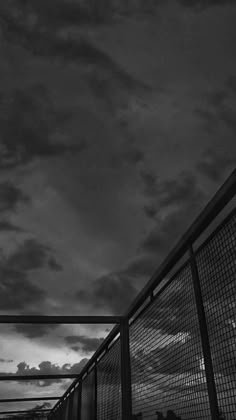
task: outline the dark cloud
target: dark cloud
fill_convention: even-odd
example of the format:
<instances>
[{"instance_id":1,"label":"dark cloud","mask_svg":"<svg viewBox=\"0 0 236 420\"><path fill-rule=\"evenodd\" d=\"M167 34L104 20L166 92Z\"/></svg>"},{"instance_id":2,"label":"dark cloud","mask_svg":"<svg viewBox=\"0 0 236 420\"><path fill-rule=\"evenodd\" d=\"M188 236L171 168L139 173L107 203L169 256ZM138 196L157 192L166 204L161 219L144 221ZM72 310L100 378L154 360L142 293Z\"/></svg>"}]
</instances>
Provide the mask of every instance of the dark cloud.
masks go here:
<instances>
[{"instance_id":1,"label":"dark cloud","mask_svg":"<svg viewBox=\"0 0 236 420\"><path fill-rule=\"evenodd\" d=\"M46 294L43 290L28 279L28 275L31 270L39 269L44 267L48 267L55 270L55 266L51 267L51 263L48 263L52 257L55 263L54 259L51 255L51 251L49 247L41 244L34 239L27 239L12 253L7 256L2 255L0 263L0 287L1 291L0 296L0 306L2 310L12 310L25 309L26 306L29 307L37 303L41 303L46 299ZM26 331L26 335L37 334L29 329L22 327L17 327L20 332ZM39 329L41 336L43 330Z\"/></svg>"},{"instance_id":2,"label":"dark cloud","mask_svg":"<svg viewBox=\"0 0 236 420\"><path fill-rule=\"evenodd\" d=\"M227 79L226 85L231 92L231 93L236 94L236 76L231 75L230 77L229 75L228 81Z\"/></svg>"},{"instance_id":3,"label":"dark cloud","mask_svg":"<svg viewBox=\"0 0 236 420\"><path fill-rule=\"evenodd\" d=\"M14 361L12 359L8 359L0 358L0 362L3 363L11 363Z\"/></svg>"},{"instance_id":4,"label":"dark cloud","mask_svg":"<svg viewBox=\"0 0 236 420\"><path fill-rule=\"evenodd\" d=\"M46 0L42 0L40 3L35 0L25 1L19 0L15 0L15 7L23 14L24 12L26 16L29 11L30 7L31 13L35 13L35 17L37 20L37 24L41 26L46 26L50 25L54 27L54 28L67 26L68 25L80 25L84 23L90 23L93 17L88 8L83 3L71 0L70 2L63 0L52 0L49 4Z\"/></svg>"},{"instance_id":5,"label":"dark cloud","mask_svg":"<svg viewBox=\"0 0 236 420\"><path fill-rule=\"evenodd\" d=\"M63 266L59 263L56 261L55 257L51 256L48 260L48 267L53 271L61 271L63 270Z\"/></svg>"},{"instance_id":6,"label":"dark cloud","mask_svg":"<svg viewBox=\"0 0 236 420\"><path fill-rule=\"evenodd\" d=\"M113 167L119 166L120 167L123 165L133 165L135 166L144 162L145 160L145 152L143 151L139 148L127 141L124 145L121 146L121 151L112 156L111 162Z\"/></svg>"},{"instance_id":7,"label":"dark cloud","mask_svg":"<svg viewBox=\"0 0 236 420\"><path fill-rule=\"evenodd\" d=\"M102 64L93 66L92 70L87 72L88 83L93 94L99 101L106 111L114 115L117 109L122 110L123 114L126 114L130 112L130 102L133 100L137 100L149 91L148 87L136 80L119 67L116 63L107 60L107 62ZM136 148L128 146L124 157L126 160L139 161L143 159L143 153Z\"/></svg>"},{"instance_id":8,"label":"dark cloud","mask_svg":"<svg viewBox=\"0 0 236 420\"><path fill-rule=\"evenodd\" d=\"M0 183L0 212L3 212L14 211L17 209L17 205L21 203L25 204L29 203L29 197L24 193L21 190L18 186L14 185L10 182L5 181L7 182Z\"/></svg>"},{"instance_id":9,"label":"dark cloud","mask_svg":"<svg viewBox=\"0 0 236 420\"><path fill-rule=\"evenodd\" d=\"M87 290L81 290L77 291L76 296L77 300L83 304L87 304L99 309L106 309L110 313L121 315L125 309L129 306L135 296L137 292L135 287L132 283L131 278L125 274L121 273L113 273L102 277L93 282L93 284L91 288Z\"/></svg>"},{"instance_id":10,"label":"dark cloud","mask_svg":"<svg viewBox=\"0 0 236 420\"><path fill-rule=\"evenodd\" d=\"M45 325L17 324L15 326L14 324L14 329L16 332L21 334L26 337L31 339L35 338L39 338L49 333L54 329L58 327L55 325L51 325L49 324Z\"/></svg>"},{"instance_id":11,"label":"dark cloud","mask_svg":"<svg viewBox=\"0 0 236 420\"><path fill-rule=\"evenodd\" d=\"M70 144L65 144L51 139L63 122L63 115L58 114L50 98L46 89L41 85L34 85L24 90L15 90L6 102L4 109L0 118L0 168L9 168L28 163L30 161L35 158L43 158L60 155L69 152L81 152L81 144L74 145Z\"/></svg>"},{"instance_id":12,"label":"dark cloud","mask_svg":"<svg viewBox=\"0 0 236 420\"><path fill-rule=\"evenodd\" d=\"M235 93L235 84L234 77L230 76L221 89L217 89L213 91L209 92L205 94L206 102L206 106L198 107L194 111L197 116L205 122L207 129L211 131L215 131L218 126L222 124L228 128L234 133L236 132L236 108L235 104L229 102L231 92Z\"/></svg>"},{"instance_id":13,"label":"dark cloud","mask_svg":"<svg viewBox=\"0 0 236 420\"><path fill-rule=\"evenodd\" d=\"M151 174L146 174L142 179L144 186L144 193L147 199L147 203L144 208L146 216L155 222L155 226L145 235L140 244L138 251L141 255L141 261L143 254L153 256L149 259L152 261L155 256L156 267L160 264L163 259L174 246L177 241L190 225L203 207L206 201L205 193L194 176L189 173L182 173L174 179L162 181L158 180ZM154 267L153 262L150 267Z\"/></svg>"},{"instance_id":14,"label":"dark cloud","mask_svg":"<svg viewBox=\"0 0 236 420\"><path fill-rule=\"evenodd\" d=\"M191 173L181 173L177 178L163 181L158 180L152 173L145 172L141 172L141 178L143 185L144 195L147 197L148 201L144 208L147 216L153 218L158 216L159 212L165 210L169 207L174 207L180 209L192 205L197 202L202 200L204 194L197 184L196 178Z\"/></svg>"},{"instance_id":15,"label":"dark cloud","mask_svg":"<svg viewBox=\"0 0 236 420\"><path fill-rule=\"evenodd\" d=\"M44 301L46 297L46 293L36 285L29 281L26 275L26 273L15 269L11 267L4 263L0 268L0 309L9 311L14 310L25 310L26 307L29 307Z\"/></svg>"},{"instance_id":16,"label":"dark cloud","mask_svg":"<svg viewBox=\"0 0 236 420\"><path fill-rule=\"evenodd\" d=\"M77 351L81 350L87 353L96 351L99 346L100 346L104 339L102 338L91 337L83 336L68 336L64 338L66 339L65 340L68 345L74 345L70 347L75 351Z\"/></svg>"},{"instance_id":17,"label":"dark cloud","mask_svg":"<svg viewBox=\"0 0 236 420\"><path fill-rule=\"evenodd\" d=\"M204 154L201 159L197 165L199 172L211 180L215 182L223 181L228 173L235 167L236 157L231 155L227 156L221 153L218 153L212 149L208 149Z\"/></svg>"},{"instance_id":18,"label":"dark cloud","mask_svg":"<svg viewBox=\"0 0 236 420\"><path fill-rule=\"evenodd\" d=\"M136 256L133 261L129 263L125 270L125 273L132 278L142 278L144 279L151 276L157 267L158 263L157 257L152 255L147 253L147 254L140 255Z\"/></svg>"},{"instance_id":19,"label":"dark cloud","mask_svg":"<svg viewBox=\"0 0 236 420\"><path fill-rule=\"evenodd\" d=\"M181 4L187 7L192 7L198 9L196 10L200 10L213 6L224 6L228 4L235 4L234 0L178 0L180 4Z\"/></svg>"},{"instance_id":20,"label":"dark cloud","mask_svg":"<svg viewBox=\"0 0 236 420\"><path fill-rule=\"evenodd\" d=\"M211 93L210 92L207 96L209 105L215 107L215 108L223 106L225 101L228 97L228 91L225 89L221 89L223 90L216 90Z\"/></svg>"},{"instance_id":21,"label":"dark cloud","mask_svg":"<svg viewBox=\"0 0 236 420\"><path fill-rule=\"evenodd\" d=\"M19 363L17 366L17 371L8 373L4 372L0 373L2 375L40 375L63 374L76 374L80 372L87 363L88 359L82 359L81 361L73 365L69 364L65 364L61 366L54 364L49 361L44 361L39 364L38 367L31 367L24 362ZM51 380L29 381L24 382L36 385L40 387L46 387L51 385L55 383L59 383L62 381L59 379L49 379Z\"/></svg>"},{"instance_id":22,"label":"dark cloud","mask_svg":"<svg viewBox=\"0 0 236 420\"><path fill-rule=\"evenodd\" d=\"M145 237L141 243L140 248L142 252L150 253L156 256L156 260L157 266L174 246L183 234L193 221L195 215L196 217L202 207L202 201L199 201L194 209L193 209L191 205L185 207L170 214L162 221L157 222L156 227L149 232Z\"/></svg>"},{"instance_id":23,"label":"dark cloud","mask_svg":"<svg viewBox=\"0 0 236 420\"><path fill-rule=\"evenodd\" d=\"M51 255L51 249L47 246L40 243L34 239L26 239L16 250L16 251L9 255L7 261L8 266L9 266L16 270L24 272L31 270L39 269L47 266L51 269L55 271L62 270L62 266L55 260L54 256Z\"/></svg>"},{"instance_id":24,"label":"dark cloud","mask_svg":"<svg viewBox=\"0 0 236 420\"><path fill-rule=\"evenodd\" d=\"M62 36L60 32L56 30L51 22L50 13L47 15L47 5L43 4L42 8L46 13L42 12L44 16L37 25L30 25L26 18L29 12L23 13L21 9L17 14L12 10L10 6L4 7L0 11L3 30L8 39L20 45L29 50L34 54L41 57L53 59L53 58L77 62L78 64L86 66L87 82L90 87L93 94L105 108L108 112L114 112L117 107L128 110L130 96L133 92L137 94L137 90L141 93L147 92L147 87L142 83L137 80L125 70L106 53L94 44L84 36L73 38L69 35ZM67 2L59 1L59 8L55 7L56 13L57 14L62 4L67 8L67 14L70 7ZM48 143L45 148L44 153L49 149ZM47 140L44 134L44 145ZM38 10L36 16L40 15L40 10ZM44 131L49 129L44 125ZM41 6L37 6L36 9L41 9ZM49 150L51 155L52 144ZM53 144L54 148L59 147ZM39 131L36 136L40 136ZM139 155L135 159L140 159ZM50 5L49 9L53 12ZM62 30L63 24L60 28ZM36 145L38 143L36 138Z\"/></svg>"},{"instance_id":25,"label":"dark cloud","mask_svg":"<svg viewBox=\"0 0 236 420\"><path fill-rule=\"evenodd\" d=\"M20 271L25 271L29 270L38 269L44 265L48 255L49 249L47 246L43 245L34 239L26 239L17 249L17 250L8 257L8 264L13 268Z\"/></svg>"},{"instance_id":26,"label":"dark cloud","mask_svg":"<svg viewBox=\"0 0 236 420\"><path fill-rule=\"evenodd\" d=\"M21 228L6 220L1 220L0 223L0 232L22 232L22 230Z\"/></svg>"}]
</instances>

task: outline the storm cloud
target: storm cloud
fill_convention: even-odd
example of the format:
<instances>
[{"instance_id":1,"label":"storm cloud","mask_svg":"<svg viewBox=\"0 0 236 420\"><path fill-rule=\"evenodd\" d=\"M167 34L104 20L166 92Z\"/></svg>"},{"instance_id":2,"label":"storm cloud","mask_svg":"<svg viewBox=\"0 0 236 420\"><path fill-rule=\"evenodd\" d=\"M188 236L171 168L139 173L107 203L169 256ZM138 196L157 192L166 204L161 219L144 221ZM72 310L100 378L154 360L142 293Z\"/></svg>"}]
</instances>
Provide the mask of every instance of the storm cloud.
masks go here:
<instances>
[{"instance_id":1,"label":"storm cloud","mask_svg":"<svg viewBox=\"0 0 236 420\"><path fill-rule=\"evenodd\" d=\"M1 280L0 283L0 306L1 310L9 311L10 310L23 310L27 307L33 307L33 305L38 304L44 302L46 296L46 292L42 290L39 286L33 283L26 276L25 272L19 271L6 265L0 267Z\"/></svg>"},{"instance_id":2,"label":"storm cloud","mask_svg":"<svg viewBox=\"0 0 236 420\"><path fill-rule=\"evenodd\" d=\"M12 92L11 96L6 99L3 108L3 112L0 118L0 133L1 137L0 158L0 168L5 169L25 164L36 158L44 158L56 156L69 152L81 152L82 148L80 143L75 145L71 144L69 139L68 144L53 140L53 136L57 136L58 131L68 117L55 109L46 89L43 85L37 84L23 90L19 89Z\"/></svg>"},{"instance_id":3,"label":"storm cloud","mask_svg":"<svg viewBox=\"0 0 236 420\"><path fill-rule=\"evenodd\" d=\"M96 351L104 339L102 338L91 337L83 336L67 336L66 338L65 336L65 341L69 346L70 344L72 350L77 351L81 350L86 353L92 352Z\"/></svg>"},{"instance_id":4,"label":"storm cloud","mask_svg":"<svg viewBox=\"0 0 236 420\"><path fill-rule=\"evenodd\" d=\"M113 273L102 277L94 281L91 288L86 290L84 289L79 290L76 294L76 299L80 302L85 304L90 305L94 308L106 310L110 313L121 315L123 312L129 305L136 294L136 289L131 279L126 274L120 273Z\"/></svg>"}]
</instances>

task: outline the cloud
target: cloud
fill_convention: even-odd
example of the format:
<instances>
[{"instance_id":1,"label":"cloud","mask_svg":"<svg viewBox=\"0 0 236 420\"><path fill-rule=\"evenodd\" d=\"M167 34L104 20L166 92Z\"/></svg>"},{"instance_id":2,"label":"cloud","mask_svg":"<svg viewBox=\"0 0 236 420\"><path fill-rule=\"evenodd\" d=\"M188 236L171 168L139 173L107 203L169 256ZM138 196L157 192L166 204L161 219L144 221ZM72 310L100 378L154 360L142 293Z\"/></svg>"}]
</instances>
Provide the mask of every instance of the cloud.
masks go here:
<instances>
[{"instance_id":1,"label":"cloud","mask_svg":"<svg viewBox=\"0 0 236 420\"><path fill-rule=\"evenodd\" d=\"M211 149L208 149L203 155L201 160L197 163L197 168L199 172L214 182L219 182L224 180L227 172L228 173L235 167L236 157L232 156L232 153L228 156Z\"/></svg>"},{"instance_id":2,"label":"cloud","mask_svg":"<svg viewBox=\"0 0 236 420\"><path fill-rule=\"evenodd\" d=\"M91 337L83 336L69 336L65 337L66 344L72 345L74 345L70 347L75 351L77 351L81 350L87 353L96 351L104 339L102 338Z\"/></svg>"},{"instance_id":3,"label":"cloud","mask_svg":"<svg viewBox=\"0 0 236 420\"><path fill-rule=\"evenodd\" d=\"M9 221L5 220L1 220L0 223L0 232L22 232L22 229L19 227L15 225Z\"/></svg>"},{"instance_id":4,"label":"cloud","mask_svg":"<svg viewBox=\"0 0 236 420\"><path fill-rule=\"evenodd\" d=\"M110 313L121 315L125 309L129 306L135 296L137 292L135 287L132 283L132 279L125 274L121 273L112 273L98 279L93 282L92 287L86 290L84 289L77 291L76 295L76 299L80 302L84 304L90 305L95 308L106 310Z\"/></svg>"},{"instance_id":5,"label":"cloud","mask_svg":"<svg viewBox=\"0 0 236 420\"><path fill-rule=\"evenodd\" d=\"M51 256L48 260L48 267L53 271L62 271L63 269L62 265L56 261L55 257Z\"/></svg>"},{"instance_id":6,"label":"cloud","mask_svg":"<svg viewBox=\"0 0 236 420\"><path fill-rule=\"evenodd\" d=\"M12 359L8 359L0 358L0 363L11 363L14 361Z\"/></svg>"},{"instance_id":7,"label":"cloud","mask_svg":"<svg viewBox=\"0 0 236 420\"><path fill-rule=\"evenodd\" d=\"M156 257L154 254L154 256L149 253L138 255L129 263L124 271L126 274L132 278L141 278L146 279L146 278L151 276L157 267L158 262Z\"/></svg>"},{"instance_id":8,"label":"cloud","mask_svg":"<svg viewBox=\"0 0 236 420\"><path fill-rule=\"evenodd\" d=\"M187 7L192 7L197 9L198 10L203 10L206 8L213 6L224 6L230 4L234 5L234 0L178 0L180 4L181 4Z\"/></svg>"},{"instance_id":9,"label":"cloud","mask_svg":"<svg viewBox=\"0 0 236 420\"><path fill-rule=\"evenodd\" d=\"M93 42L82 35L71 36L71 27L64 30L63 23L57 31L53 26L53 17L51 22L51 16L46 13L48 6L51 11L51 7L43 4L42 8L45 12L43 19L39 19L38 23L34 25L30 25L26 18L29 12L22 13L22 7L16 12L8 6L2 7L0 11L3 31L6 37L13 42L20 45L28 50L33 54L44 58L55 59L61 59L67 62L73 61L85 67L86 73L86 80L93 94L105 108L109 112L113 112L118 107L127 110L130 108L130 95L134 93L143 93L148 91L147 86L137 80L116 62L111 56L100 49ZM61 1L53 11L57 10L56 16L62 3L69 11L69 5ZM35 14L40 16L40 10ZM37 6L36 9L41 9L41 6ZM46 129L45 122L44 124L44 130Z\"/></svg>"},{"instance_id":10,"label":"cloud","mask_svg":"<svg viewBox=\"0 0 236 420\"><path fill-rule=\"evenodd\" d=\"M14 329L16 332L21 334L28 338L32 339L35 338L40 338L45 335L46 335L52 331L54 329L58 327L55 325L49 325L51 324L43 325L23 324L16 324L15 326L14 324Z\"/></svg>"},{"instance_id":11,"label":"cloud","mask_svg":"<svg viewBox=\"0 0 236 420\"><path fill-rule=\"evenodd\" d=\"M63 115L56 110L44 86L39 83L23 90L19 89L12 92L7 99L0 120L0 134L1 138L0 147L0 168L5 169L25 164L36 158L43 158L61 155L67 152L82 152L81 144L74 145L69 143L67 144L54 140L53 135L58 132L63 121Z\"/></svg>"},{"instance_id":12,"label":"cloud","mask_svg":"<svg viewBox=\"0 0 236 420\"><path fill-rule=\"evenodd\" d=\"M3 310L18 310L33 307L33 305L44 302L46 298L46 292L38 286L28 279L28 275L34 270L38 270L44 268L49 268L54 271L61 271L63 268L56 260L50 247L42 244L33 238L25 239L14 251L7 255L0 254L0 291L0 308ZM20 332L25 331L27 336L33 335L37 336L36 332L31 331L30 327L18 326L15 328ZM40 335L43 335L43 327L39 328Z\"/></svg>"},{"instance_id":13,"label":"cloud","mask_svg":"<svg viewBox=\"0 0 236 420\"><path fill-rule=\"evenodd\" d=\"M7 265L3 264L0 268L0 309L9 311L14 310L24 310L28 307L33 307L34 305L44 301L46 297L46 293L40 288L36 285L29 281L25 273Z\"/></svg>"},{"instance_id":14,"label":"cloud","mask_svg":"<svg viewBox=\"0 0 236 420\"><path fill-rule=\"evenodd\" d=\"M7 256L2 255L0 263L0 287L1 291L0 296L0 308L3 310L14 310L25 309L26 306L30 307L37 303L42 303L46 298L46 292L28 279L29 272L46 267L55 270L55 267L62 269L51 254L51 250L48 246L43 245L34 239L26 239L16 250ZM26 327L19 327L18 325L17 329L22 332L24 331L28 334L34 334ZM39 330L42 334L43 329Z\"/></svg>"},{"instance_id":15,"label":"cloud","mask_svg":"<svg viewBox=\"0 0 236 420\"><path fill-rule=\"evenodd\" d=\"M51 251L50 247L47 246L40 243L34 239L26 239L17 249L16 251L9 255L7 260L7 264L16 270L23 271L27 271L32 270L39 269L45 266L47 266L53 270L58 269L63 269L56 261L54 257L50 255Z\"/></svg>"},{"instance_id":16,"label":"cloud","mask_svg":"<svg viewBox=\"0 0 236 420\"><path fill-rule=\"evenodd\" d=\"M82 359L81 361L73 365L69 364L65 364L61 366L54 364L49 361L43 361L36 367L30 367L26 362L22 362L17 365L17 371L8 373L4 372L0 373L2 375L42 375L65 374L76 374L80 372L87 363L88 359ZM51 379L49 380L38 380L40 381L34 380L24 381L24 383L29 383L41 387L46 387L51 385L55 383L60 383L62 379Z\"/></svg>"},{"instance_id":17,"label":"cloud","mask_svg":"<svg viewBox=\"0 0 236 420\"><path fill-rule=\"evenodd\" d=\"M236 92L236 76L232 75L230 77L229 75L228 81L227 79L226 85L232 94L233 93L235 96Z\"/></svg>"},{"instance_id":18,"label":"cloud","mask_svg":"<svg viewBox=\"0 0 236 420\"><path fill-rule=\"evenodd\" d=\"M32 270L41 268L45 263L48 253L49 249L47 246L43 245L34 239L26 239L17 249L17 250L8 257L8 264L12 267L17 270L24 271Z\"/></svg>"},{"instance_id":19,"label":"cloud","mask_svg":"<svg viewBox=\"0 0 236 420\"><path fill-rule=\"evenodd\" d=\"M29 197L24 193L21 190L18 186L14 185L10 182L8 181L4 181L6 182L0 183L0 212L2 212L15 211L19 203L28 204L29 202Z\"/></svg>"},{"instance_id":20,"label":"cloud","mask_svg":"<svg viewBox=\"0 0 236 420\"><path fill-rule=\"evenodd\" d=\"M191 205L193 205L197 202L201 201L203 197L203 192L198 185L195 176L187 172L180 173L176 178L163 181L158 180L152 173L144 171L140 173L143 186L144 194L149 202L145 205L144 209L147 216L153 218L158 217L160 213L167 210L169 208L173 208L179 210Z\"/></svg>"},{"instance_id":21,"label":"cloud","mask_svg":"<svg viewBox=\"0 0 236 420\"><path fill-rule=\"evenodd\" d=\"M234 133L236 132L236 121L235 123L236 107L235 98L231 96L235 94L235 84L234 77L231 75L222 87L222 88L213 90L205 94L206 104L196 108L194 112L201 119L206 123L206 129L215 132L216 129L221 126L225 126Z\"/></svg>"}]
</instances>

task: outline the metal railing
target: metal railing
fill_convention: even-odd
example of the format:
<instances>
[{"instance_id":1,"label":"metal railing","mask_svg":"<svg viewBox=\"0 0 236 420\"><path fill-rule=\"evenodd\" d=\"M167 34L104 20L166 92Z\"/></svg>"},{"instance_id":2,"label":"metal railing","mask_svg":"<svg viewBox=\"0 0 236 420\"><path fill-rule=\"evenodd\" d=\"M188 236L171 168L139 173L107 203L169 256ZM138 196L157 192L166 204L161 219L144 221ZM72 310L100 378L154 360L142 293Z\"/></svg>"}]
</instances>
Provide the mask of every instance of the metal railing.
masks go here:
<instances>
[{"instance_id":1,"label":"metal railing","mask_svg":"<svg viewBox=\"0 0 236 420\"><path fill-rule=\"evenodd\" d=\"M109 317L116 325L72 384L58 401L48 415L48 420L178 420L223 419L232 420L236 419L236 211L233 207L236 190L236 169L183 236L135 300L125 315L121 317ZM91 322L96 321L95 317L91 317ZM98 321L106 323L105 318ZM76 321L84 321L82 317Z\"/></svg>"}]
</instances>

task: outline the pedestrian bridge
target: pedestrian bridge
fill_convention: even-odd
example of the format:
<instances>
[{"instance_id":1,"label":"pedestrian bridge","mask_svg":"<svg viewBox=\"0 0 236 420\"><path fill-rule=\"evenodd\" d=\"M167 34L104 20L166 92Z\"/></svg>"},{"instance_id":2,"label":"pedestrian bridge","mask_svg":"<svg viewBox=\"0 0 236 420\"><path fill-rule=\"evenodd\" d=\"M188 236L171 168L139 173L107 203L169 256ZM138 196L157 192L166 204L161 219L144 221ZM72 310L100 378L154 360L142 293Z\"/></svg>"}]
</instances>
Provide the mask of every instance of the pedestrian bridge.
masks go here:
<instances>
[{"instance_id":1,"label":"pedestrian bridge","mask_svg":"<svg viewBox=\"0 0 236 420\"><path fill-rule=\"evenodd\" d=\"M231 420L236 419L236 211L235 206L236 184L236 169L185 233L137 297L127 312L121 316L0 316L0 323L61 324L114 324L115 326L81 372L75 375L27 375L23 376L5 375L0 377L1 381L7 380L15 381L74 378L73 382L63 395L48 398L2 399L1 402L14 402L48 400L55 400L55 405L51 410L11 411L1 411L1 418L20 418L35 419L43 416L50 420L198 420Z\"/></svg>"}]
</instances>

